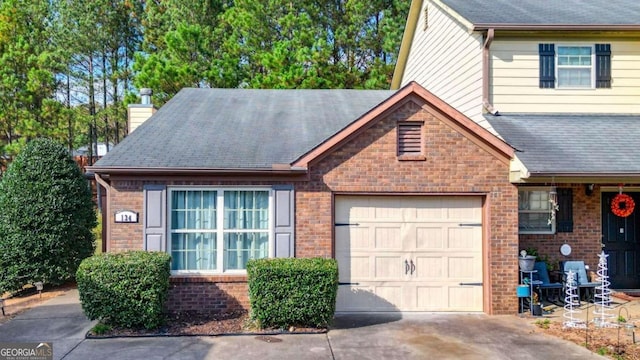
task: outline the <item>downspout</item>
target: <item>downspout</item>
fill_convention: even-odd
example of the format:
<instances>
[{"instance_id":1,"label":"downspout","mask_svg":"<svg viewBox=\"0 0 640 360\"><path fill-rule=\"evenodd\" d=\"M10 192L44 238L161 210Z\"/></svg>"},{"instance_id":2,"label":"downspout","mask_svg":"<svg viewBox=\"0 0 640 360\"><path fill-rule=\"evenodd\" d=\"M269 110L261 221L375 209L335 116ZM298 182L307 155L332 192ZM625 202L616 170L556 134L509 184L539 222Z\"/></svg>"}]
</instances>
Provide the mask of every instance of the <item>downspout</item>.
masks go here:
<instances>
[{"instance_id":1,"label":"downspout","mask_svg":"<svg viewBox=\"0 0 640 360\"><path fill-rule=\"evenodd\" d=\"M94 175L96 181L99 185L104 187L106 192L106 204L107 205L103 204L103 208L100 209L102 213L103 223L104 234L106 234L103 239L103 243L102 250L106 252L110 250L110 228L109 219L111 218L105 215L109 213L110 205L110 197L111 187L108 182L103 179L97 172Z\"/></svg>"},{"instance_id":2,"label":"downspout","mask_svg":"<svg viewBox=\"0 0 640 360\"><path fill-rule=\"evenodd\" d=\"M482 98L483 106L487 111L493 115L499 115L498 111L497 111L489 101L490 71L490 47L492 42L494 38L494 28L489 28L486 34L486 38L483 45L483 51L482 74Z\"/></svg>"}]
</instances>

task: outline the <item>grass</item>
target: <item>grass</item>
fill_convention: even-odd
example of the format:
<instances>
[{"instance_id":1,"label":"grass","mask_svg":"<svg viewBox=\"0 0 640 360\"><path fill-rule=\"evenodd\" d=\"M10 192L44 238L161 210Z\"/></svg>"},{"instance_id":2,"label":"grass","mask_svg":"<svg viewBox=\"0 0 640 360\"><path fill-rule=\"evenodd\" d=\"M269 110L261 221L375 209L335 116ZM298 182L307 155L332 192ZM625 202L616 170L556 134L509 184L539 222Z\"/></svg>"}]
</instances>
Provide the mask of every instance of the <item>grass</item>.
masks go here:
<instances>
[{"instance_id":1,"label":"grass","mask_svg":"<svg viewBox=\"0 0 640 360\"><path fill-rule=\"evenodd\" d=\"M543 319L545 320L540 319L535 322L535 325L543 329L548 329L550 326L551 321L548 319Z\"/></svg>"}]
</instances>

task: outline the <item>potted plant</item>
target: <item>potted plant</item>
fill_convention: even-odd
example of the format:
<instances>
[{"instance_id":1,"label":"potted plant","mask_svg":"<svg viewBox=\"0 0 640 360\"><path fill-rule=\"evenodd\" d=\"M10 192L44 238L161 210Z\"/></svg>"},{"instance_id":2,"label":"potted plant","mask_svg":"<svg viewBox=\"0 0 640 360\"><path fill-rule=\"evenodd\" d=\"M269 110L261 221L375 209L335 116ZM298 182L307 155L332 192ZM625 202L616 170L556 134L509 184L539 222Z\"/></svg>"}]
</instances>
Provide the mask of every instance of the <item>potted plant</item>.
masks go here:
<instances>
[{"instance_id":1,"label":"potted plant","mask_svg":"<svg viewBox=\"0 0 640 360\"><path fill-rule=\"evenodd\" d=\"M535 255L529 255L526 250L522 250L520 253L520 257L518 259L520 271L532 271L534 268L536 257Z\"/></svg>"},{"instance_id":2,"label":"potted plant","mask_svg":"<svg viewBox=\"0 0 640 360\"><path fill-rule=\"evenodd\" d=\"M532 294L532 315L535 316L542 316L542 305L539 300L539 296L537 292L534 291Z\"/></svg>"}]
</instances>

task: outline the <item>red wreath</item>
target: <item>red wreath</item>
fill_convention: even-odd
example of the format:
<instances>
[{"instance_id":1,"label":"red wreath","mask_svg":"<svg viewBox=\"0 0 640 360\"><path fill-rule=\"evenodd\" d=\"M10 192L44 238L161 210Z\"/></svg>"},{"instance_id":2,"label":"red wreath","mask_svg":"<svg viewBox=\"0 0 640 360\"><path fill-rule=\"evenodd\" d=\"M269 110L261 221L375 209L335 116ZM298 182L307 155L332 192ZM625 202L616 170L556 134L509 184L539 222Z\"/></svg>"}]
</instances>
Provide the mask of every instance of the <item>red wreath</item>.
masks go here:
<instances>
[{"instance_id":1,"label":"red wreath","mask_svg":"<svg viewBox=\"0 0 640 360\"><path fill-rule=\"evenodd\" d=\"M627 217L633 213L635 207L635 203L633 199L629 195L625 194L618 194L611 200L611 210L614 215L621 217Z\"/></svg>"}]
</instances>

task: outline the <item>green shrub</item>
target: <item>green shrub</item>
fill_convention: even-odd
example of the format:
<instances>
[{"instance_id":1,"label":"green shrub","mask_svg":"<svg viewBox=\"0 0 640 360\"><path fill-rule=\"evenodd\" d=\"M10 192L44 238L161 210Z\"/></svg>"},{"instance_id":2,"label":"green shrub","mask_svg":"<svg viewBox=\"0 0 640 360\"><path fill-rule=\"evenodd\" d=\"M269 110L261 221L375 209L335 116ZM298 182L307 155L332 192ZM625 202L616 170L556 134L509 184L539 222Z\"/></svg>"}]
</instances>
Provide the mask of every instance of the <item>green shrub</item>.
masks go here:
<instances>
[{"instance_id":1,"label":"green shrub","mask_svg":"<svg viewBox=\"0 0 640 360\"><path fill-rule=\"evenodd\" d=\"M299 326L320 327L327 326L334 316L338 282L338 270L337 263L334 259L312 258L281 258L279 259L266 259L250 260L247 265L248 282L252 316L263 327L278 327Z\"/></svg>"},{"instance_id":2,"label":"green shrub","mask_svg":"<svg viewBox=\"0 0 640 360\"><path fill-rule=\"evenodd\" d=\"M72 279L81 261L94 253L94 239L91 230L95 225L95 213L88 183L77 165L64 147L50 140L44 139L35 139L28 144L9 166L0 183L0 270L0 292L19 290L26 284L38 281L55 285Z\"/></svg>"},{"instance_id":3,"label":"green shrub","mask_svg":"<svg viewBox=\"0 0 640 360\"><path fill-rule=\"evenodd\" d=\"M167 253L158 252L132 251L120 253L103 253L84 260L79 266L76 276L82 307L87 317L93 320L98 319L109 325L131 328L138 328L143 327L149 329L156 328L162 324L164 320L163 310L169 287L170 265L170 257Z\"/></svg>"}]
</instances>

